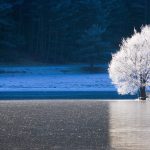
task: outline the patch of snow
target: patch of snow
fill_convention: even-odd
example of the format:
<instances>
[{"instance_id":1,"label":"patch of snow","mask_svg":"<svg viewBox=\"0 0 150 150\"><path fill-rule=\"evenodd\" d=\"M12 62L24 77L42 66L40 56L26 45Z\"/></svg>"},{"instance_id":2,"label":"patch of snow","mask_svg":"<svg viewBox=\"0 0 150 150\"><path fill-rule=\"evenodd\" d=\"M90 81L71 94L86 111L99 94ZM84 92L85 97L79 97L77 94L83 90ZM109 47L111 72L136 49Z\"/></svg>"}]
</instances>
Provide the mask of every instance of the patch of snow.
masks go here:
<instances>
[{"instance_id":1,"label":"patch of snow","mask_svg":"<svg viewBox=\"0 0 150 150\"><path fill-rule=\"evenodd\" d=\"M115 87L111 84L111 81L106 73L100 74L88 74L77 72L72 72L70 68L72 68L71 66L70 67L53 66L49 66L51 67L0 67L0 71L3 72L1 71L5 72L0 74L0 91L116 91ZM62 72L62 68L66 70L66 72ZM70 69L70 73L65 73Z\"/></svg>"}]
</instances>

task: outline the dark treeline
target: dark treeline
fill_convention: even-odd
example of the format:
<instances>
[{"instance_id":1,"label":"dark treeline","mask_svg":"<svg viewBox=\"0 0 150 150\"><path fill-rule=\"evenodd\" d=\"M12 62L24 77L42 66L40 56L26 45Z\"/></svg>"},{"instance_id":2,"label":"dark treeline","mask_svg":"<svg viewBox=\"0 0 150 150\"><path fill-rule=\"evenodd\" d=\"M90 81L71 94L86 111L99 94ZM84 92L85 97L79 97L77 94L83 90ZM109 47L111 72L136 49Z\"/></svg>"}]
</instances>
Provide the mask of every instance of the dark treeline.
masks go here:
<instances>
[{"instance_id":1,"label":"dark treeline","mask_svg":"<svg viewBox=\"0 0 150 150\"><path fill-rule=\"evenodd\" d=\"M55 64L62 63L60 64L73 63L87 63L91 64L98 63L105 63L109 61L112 52L115 52L118 48L118 46L124 36L125 37L130 36L133 32L134 28L139 30L142 25L149 24L150 20L150 0L77 0L0 0L0 63L15 63L13 64L22 63L31 63L35 62L40 63Z\"/></svg>"}]
</instances>

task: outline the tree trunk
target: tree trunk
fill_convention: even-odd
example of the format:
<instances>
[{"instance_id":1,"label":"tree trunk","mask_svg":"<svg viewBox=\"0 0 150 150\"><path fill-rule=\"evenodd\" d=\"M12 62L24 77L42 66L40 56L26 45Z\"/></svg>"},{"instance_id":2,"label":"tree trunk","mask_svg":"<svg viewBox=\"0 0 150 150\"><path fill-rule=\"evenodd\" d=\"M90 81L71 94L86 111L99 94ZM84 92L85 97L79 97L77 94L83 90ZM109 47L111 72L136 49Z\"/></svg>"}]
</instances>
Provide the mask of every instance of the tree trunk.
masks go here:
<instances>
[{"instance_id":1,"label":"tree trunk","mask_svg":"<svg viewBox=\"0 0 150 150\"><path fill-rule=\"evenodd\" d=\"M140 87L140 93L139 91L140 100L146 100L146 95L145 86L141 86L143 87Z\"/></svg>"}]
</instances>

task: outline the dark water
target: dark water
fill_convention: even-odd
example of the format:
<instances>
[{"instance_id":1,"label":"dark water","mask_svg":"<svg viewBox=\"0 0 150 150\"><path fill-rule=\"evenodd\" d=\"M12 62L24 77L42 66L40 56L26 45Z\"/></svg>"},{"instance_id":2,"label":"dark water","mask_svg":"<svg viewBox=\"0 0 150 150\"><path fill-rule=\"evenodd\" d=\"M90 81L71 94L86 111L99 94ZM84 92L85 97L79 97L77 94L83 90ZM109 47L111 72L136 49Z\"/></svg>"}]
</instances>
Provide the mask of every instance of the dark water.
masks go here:
<instances>
[{"instance_id":1,"label":"dark water","mask_svg":"<svg viewBox=\"0 0 150 150\"><path fill-rule=\"evenodd\" d=\"M0 92L0 98L1 100L6 99L36 99L69 99L67 100L72 99L133 99L137 98L137 95L131 96L132 95L127 95L121 96L123 95L118 95L118 93L114 91L57 91L40 91L36 92L30 91L24 91L16 92L12 91L14 92Z\"/></svg>"},{"instance_id":2,"label":"dark water","mask_svg":"<svg viewBox=\"0 0 150 150\"><path fill-rule=\"evenodd\" d=\"M44 150L108 150L150 150L150 102L130 101L73 101L75 100L66 101L62 100L58 101L46 101L0 101L0 149L5 150L25 150L29 149Z\"/></svg>"}]
</instances>

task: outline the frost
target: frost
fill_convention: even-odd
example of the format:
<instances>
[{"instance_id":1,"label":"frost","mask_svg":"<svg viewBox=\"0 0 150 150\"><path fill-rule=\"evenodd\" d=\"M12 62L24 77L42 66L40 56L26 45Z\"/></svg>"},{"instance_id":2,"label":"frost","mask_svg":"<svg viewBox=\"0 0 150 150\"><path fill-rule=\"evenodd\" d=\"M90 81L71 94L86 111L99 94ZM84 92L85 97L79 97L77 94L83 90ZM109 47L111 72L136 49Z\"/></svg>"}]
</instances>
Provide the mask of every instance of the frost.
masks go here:
<instances>
[{"instance_id":1,"label":"frost","mask_svg":"<svg viewBox=\"0 0 150 150\"><path fill-rule=\"evenodd\" d=\"M135 29L134 34L131 38L124 39L121 44L120 49L117 53L112 55L112 60L110 64L108 69L110 78L112 79L112 83L117 87L118 91L118 93L123 95L126 94L136 94L141 87L146 87L150 86L150 26L146 25L146 26L141 28L141 32L138 33Z\"/></svg>"},{"instance_id":2,"label":"frost","mask_svg":"<svg viewBox=\"0 0 150 150\"><path fill-rule=\"evenodd\" d=\"M63 65L61 66L51 66L43 67L45 66L39 67L9 67L1 66L0 69L0 91L116 91L109 78L108 74L104 73L94 73L90 74L81 72L79 68L83 66L77 65Z\"/></svg>"}]
</instances>

